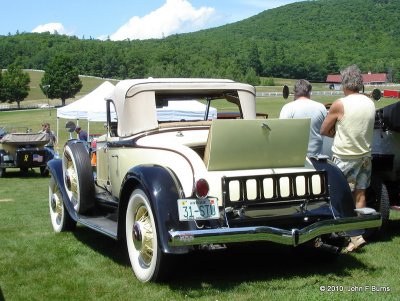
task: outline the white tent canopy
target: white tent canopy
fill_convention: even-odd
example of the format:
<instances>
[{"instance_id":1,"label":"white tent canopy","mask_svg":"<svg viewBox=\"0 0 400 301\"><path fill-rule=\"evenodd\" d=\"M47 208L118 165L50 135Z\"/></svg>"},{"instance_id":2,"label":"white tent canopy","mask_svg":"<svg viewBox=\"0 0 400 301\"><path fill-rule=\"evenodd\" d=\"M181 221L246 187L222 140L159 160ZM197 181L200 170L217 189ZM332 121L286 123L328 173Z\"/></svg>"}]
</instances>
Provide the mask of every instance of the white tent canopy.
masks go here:
<instances>
[{"instance_id":1,"label":"white tent canopy","mask_svg":"<svg viewBox=\"0 0 400 301\"><path fill-rule=\"evenodd\" d=\"M206 105L201 103L196 100L192 100L188 101L169 101L167 107L157 108L157 119L160 121L169 121L192 120L202 120L205 116L206 109ZM210 107L208 115L208 119L217 119L217 111L214 107Z\"/></svg>"},{"instance_id":2,"label":"white tent canopy","mask_svg":"<svg viewBox=\"0 0 400 301\"><path fill-rule=\"evenodd\" d=\"M80 119L88 119L87 131L89 135L89 132L89 115L94 117L92 121L106 121L104 120L97 120L95 117L97 116L95 112L100 112L101 116L106 116L106 105L105 98L106 98L113 94L115 86L111 83L109 81L105 81L93 91L74 102L66 106L57 109L57 137L59 132L59 118L69 119L73 119L77 120L78 125Z\"/></svg>"},{"instance_id":3,"label":"white tent canopy","mask_svg":"<svg viewBox=\"0 0 400 301\"><path fill-rule=\"evenodd\" d=\"M167 107L157 108L157 117L158 121L169 121L192 120L200 120L204 118L207 106L195 100L190 101L169 101ZM104 105L94 108L90 111L88 113L87 119L90 121L101 121L105 122L107 120L105 106L105 102ZM210 107L208 117L208 119L217 119L217 111L214 107ZM112 114L112 119L115 120L116 118L114 106L109 106Z\"/></svg>"},{"instance_id":4,"label":"white tent canopy","mask_svg":"<svg viewBox=\"0 0 400 301\"><path fill-rule=\"evenodd\" d=\"M72 119L89 119L89 113L91 117L92 116L96 116L95 112L105 112L106 108L105 98L112 95L115 86L111 83L109 81L105 81L93 91L74 102L68 105L61 108L57 109L57 118ZM100 121L105 121L103 120L97 120Z\"/></svg>"}]
</instances>

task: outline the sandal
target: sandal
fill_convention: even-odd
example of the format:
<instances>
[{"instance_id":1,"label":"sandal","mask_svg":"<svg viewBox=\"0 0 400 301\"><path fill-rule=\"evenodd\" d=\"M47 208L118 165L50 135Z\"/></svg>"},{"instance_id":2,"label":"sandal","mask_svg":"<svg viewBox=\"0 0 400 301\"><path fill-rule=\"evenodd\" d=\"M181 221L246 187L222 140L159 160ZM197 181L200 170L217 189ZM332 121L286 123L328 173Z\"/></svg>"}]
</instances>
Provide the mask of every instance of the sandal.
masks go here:
<instances>
[{"instance_id":1,"label":"sandal","mask_svg":"<svg viewBox=\"0 0 400 301\"><path fill-rule=\"evenodd\" d=\"M348 245L345 249L345 253L348 253L353 252L363 247L366 243L366 242L362 236L360 234L359 236L351 237Z\"/></svg>"}]
</instances>

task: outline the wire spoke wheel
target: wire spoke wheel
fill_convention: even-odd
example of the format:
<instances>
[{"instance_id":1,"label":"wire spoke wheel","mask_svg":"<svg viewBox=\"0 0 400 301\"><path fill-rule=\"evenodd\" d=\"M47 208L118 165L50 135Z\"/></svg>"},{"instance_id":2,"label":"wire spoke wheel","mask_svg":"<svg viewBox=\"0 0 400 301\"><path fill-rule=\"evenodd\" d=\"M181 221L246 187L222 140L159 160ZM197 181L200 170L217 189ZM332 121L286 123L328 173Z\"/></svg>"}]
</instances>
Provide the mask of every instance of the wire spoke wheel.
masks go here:
<instances>
[{"instance_id":1,"label":"wire spoke wheel","mask_svg":"<svg viewBox=\"0 0 400 301\"><path fill-rule=\"evenodd\" d=\"M73 205L75 211L81 214L86 212L94 207L94 182L91 164L88 152L83 144L84 143L69 142L64 149L62 160L64 184L68 196L70 201Z\"/></svg>"}]
</instances>

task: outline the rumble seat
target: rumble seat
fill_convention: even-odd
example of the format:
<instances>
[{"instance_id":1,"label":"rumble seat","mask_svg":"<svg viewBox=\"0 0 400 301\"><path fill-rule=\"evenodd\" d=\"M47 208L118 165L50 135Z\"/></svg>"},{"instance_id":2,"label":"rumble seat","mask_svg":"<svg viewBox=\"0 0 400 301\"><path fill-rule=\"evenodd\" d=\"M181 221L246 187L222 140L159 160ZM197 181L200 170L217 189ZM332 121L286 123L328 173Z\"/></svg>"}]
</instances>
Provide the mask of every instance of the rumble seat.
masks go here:
<instances>
[{"instance_id":1,"label":"rumble seat","mask_svg":"<svg viewBox=\"0 0 400 301\"><path fill-rule=\"evenodd\" d=\"M285 167L304 167L309 137L310 119L276 119L258 120L214 120L210 129L203 160L206 166L209 171L225 170L236 170Z\"/></svg>"}]
</instances>

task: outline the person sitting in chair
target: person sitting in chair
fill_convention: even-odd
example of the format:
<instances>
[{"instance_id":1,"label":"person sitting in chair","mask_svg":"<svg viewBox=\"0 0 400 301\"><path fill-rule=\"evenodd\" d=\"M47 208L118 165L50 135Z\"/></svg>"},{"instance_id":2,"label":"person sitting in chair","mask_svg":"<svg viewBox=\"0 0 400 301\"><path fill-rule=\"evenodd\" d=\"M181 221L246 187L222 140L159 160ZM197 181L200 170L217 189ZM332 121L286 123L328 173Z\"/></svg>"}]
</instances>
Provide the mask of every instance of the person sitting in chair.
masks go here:
<instances>
[{"instance_id":1,"label":"person sitting in chair","mask_svg":"<svg viewBox=\"0 0 400 301\"><path fill-rule=\"evenodd\" d=\"M43 123L42 126L42 130L39 132L46 134L48 139L49 139L49 142L45 145L47 148L54 149L54 145L56 144L57 140L57 139L53 131L51 131L49 123Z\"/></svg>"}]
</instances>

